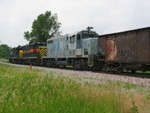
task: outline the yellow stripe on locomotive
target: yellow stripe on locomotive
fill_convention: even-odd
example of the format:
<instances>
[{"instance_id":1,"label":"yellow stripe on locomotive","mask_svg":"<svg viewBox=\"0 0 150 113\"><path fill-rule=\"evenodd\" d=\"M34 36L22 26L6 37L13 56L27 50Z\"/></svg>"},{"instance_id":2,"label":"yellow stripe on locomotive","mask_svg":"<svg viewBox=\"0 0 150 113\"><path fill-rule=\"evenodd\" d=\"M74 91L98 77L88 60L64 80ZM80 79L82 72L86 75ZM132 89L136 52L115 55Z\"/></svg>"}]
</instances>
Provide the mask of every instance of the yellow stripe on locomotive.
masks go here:
<instances>
[{"instance_id":1,"label":"yellow stripe on locomotive","mask_svg":"<svg viewBox=\"0 0 150 113\"><path fill-rule=\"evenodd\" d=\"M43 46L39 47L39 53L40 57L48 55L47 54L47 47L46 46Z\"/></svg>"},{"instance_id":2,"label":"yellow stripe on locomotive","mask_svg":"<svg viewBox=\"0 0 150 113\"><path fill-rule=\"evenodd\" d=\"M22 58L23 56L23 50L19 50L19 58Z\"/></svg>"}]
</instances>

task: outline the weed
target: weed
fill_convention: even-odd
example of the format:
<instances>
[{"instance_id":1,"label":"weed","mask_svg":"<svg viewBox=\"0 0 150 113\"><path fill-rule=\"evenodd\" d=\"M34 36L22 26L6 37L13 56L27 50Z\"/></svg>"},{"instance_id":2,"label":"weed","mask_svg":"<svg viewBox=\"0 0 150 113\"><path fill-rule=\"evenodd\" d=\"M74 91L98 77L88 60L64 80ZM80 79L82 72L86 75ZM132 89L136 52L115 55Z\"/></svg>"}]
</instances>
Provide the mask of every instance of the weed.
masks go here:
<instances>
[{"instance_id":1,"label":"weed","mask_svg":"<svg viewBox=\"0 0 150 113\"><path fill-rule=\"evenodd\" d=\"M125 83L124 85L124 89L125 88L129 90L136 88L136 85L134 84L129 83Z\"/></svg>"},{"instance_id":2,"label":"weed","mask_svg":"<svg viewBox=\"0 0 150 113\"><path fill-rule=\"evenodd\" d=\"M130 109L132 113L139 113L138 107L136 106L134 101L132 99L132 105L133 105Z\"/></svg>"}]
</instances>

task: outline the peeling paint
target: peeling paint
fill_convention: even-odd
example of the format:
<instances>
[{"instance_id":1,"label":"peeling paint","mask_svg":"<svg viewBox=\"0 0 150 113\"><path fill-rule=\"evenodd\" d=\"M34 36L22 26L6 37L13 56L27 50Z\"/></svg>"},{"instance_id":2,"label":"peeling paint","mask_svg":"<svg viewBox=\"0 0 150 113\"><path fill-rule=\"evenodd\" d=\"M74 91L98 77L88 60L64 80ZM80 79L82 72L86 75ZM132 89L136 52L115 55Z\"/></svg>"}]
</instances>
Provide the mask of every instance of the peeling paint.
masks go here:
<instances>
[{"instance_id":1,"label":"peeling paint","mask_svg":"<svg viewBox=\"0 0 150 113\"><path fill-rule=\"evenodd\" d=\"M112 40L108 40L106 43L107 53L108 57L107 55L107 60L111 61L114 60L117 54L117 48L115 42Z\"/></svg>"}]
</instances>

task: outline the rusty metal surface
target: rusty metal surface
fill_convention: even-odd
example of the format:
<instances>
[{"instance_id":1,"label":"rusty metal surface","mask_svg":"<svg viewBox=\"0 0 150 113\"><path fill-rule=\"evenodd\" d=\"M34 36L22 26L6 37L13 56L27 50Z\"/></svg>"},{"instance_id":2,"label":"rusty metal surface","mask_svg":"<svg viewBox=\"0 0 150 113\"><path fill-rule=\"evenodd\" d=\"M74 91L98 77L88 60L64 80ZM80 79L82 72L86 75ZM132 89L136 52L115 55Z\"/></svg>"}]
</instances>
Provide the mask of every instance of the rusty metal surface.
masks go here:
<instances>
[{"instance_id":1,"label":"rusty metal surface","mask_svg":"<svg viewBox=\"0 0 150 113\"><path fill-rule=\"evenodd\" d=\"M98 42L99 49L100 49L105 53L106 59L107 61L124 62L135 62L150 63L150 28L148 27L149 28L144 28L140 29L127 31L123 32L110 34L104 35L99 36L98 40L99 44Z\"/></svg>"}]
</instances>

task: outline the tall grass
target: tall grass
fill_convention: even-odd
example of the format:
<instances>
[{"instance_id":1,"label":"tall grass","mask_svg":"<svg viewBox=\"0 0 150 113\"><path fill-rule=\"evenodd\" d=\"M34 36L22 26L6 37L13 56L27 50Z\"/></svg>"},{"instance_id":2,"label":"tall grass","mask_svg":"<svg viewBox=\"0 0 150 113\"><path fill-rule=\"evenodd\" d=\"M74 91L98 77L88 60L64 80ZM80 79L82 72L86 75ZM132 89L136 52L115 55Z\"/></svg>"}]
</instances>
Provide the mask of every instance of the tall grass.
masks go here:
<instances>
[{"instance_id":1,"label":"tall grass","mask_svg":"<svg viewBox=\"0 0 150 113\"><path fill-rule=\"evenodd\" d=\"M138 113L139 111L144 113L148 112L149 105L147 104L148 102L141 95L142 102L144 99L145 103L144 106L146 106L146 109L140 110L140 106L137 106L133 94L131 99L131 97L112 86L109 88L102 88L91 85L86 85L81 82L77 82L71 78L62 76L51 72L46 72L39 70L33 70L31 71L27 68L19 68L0 64L0 112L5 113L61 113Z\"/></svg>"}]
</instances>

